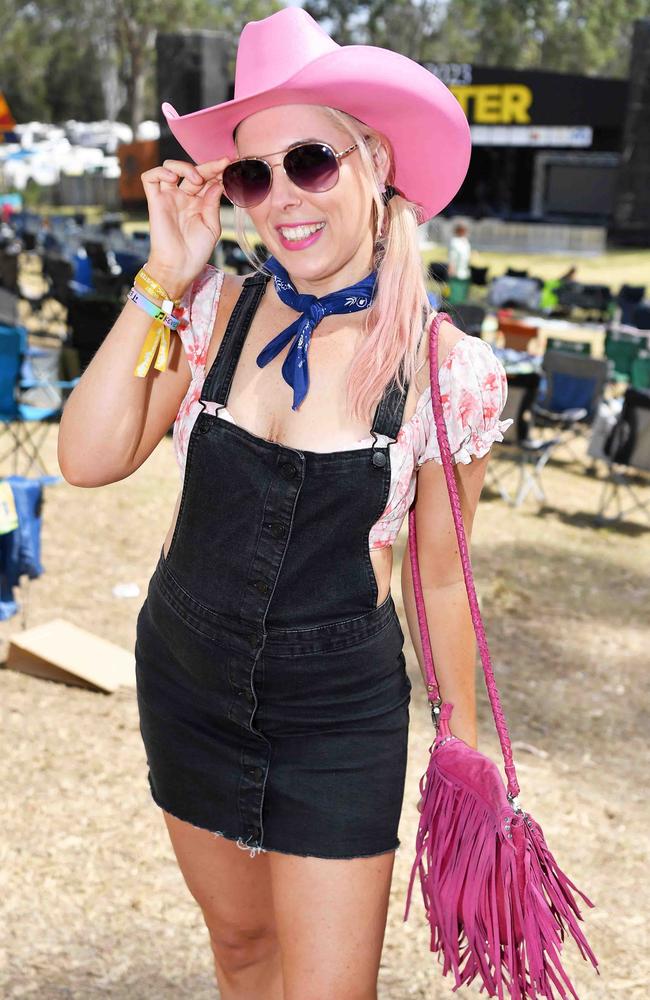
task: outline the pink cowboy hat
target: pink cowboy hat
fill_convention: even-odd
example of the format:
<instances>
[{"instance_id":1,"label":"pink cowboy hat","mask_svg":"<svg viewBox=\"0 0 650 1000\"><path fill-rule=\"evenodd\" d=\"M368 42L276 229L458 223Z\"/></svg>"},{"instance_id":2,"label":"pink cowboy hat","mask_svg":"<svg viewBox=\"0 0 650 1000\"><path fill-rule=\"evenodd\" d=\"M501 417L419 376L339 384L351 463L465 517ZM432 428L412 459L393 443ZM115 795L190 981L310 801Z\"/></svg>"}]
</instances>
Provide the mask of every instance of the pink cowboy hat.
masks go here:
<instances>
[{"instance_id":1,"label":"pink cowboy hat","mask_svg":"<svg viewBox=\"0 0 650 1000\"><path fill-rule=\"evenodd\" d=\"M338 46L303 8L289 7L259 21L251 21L242 29L237 52L234 100L180 116L168 102L161 105L172 134L197 164L222 157L239 158L232 132L247 116L264 109L287 104L322 104L347 112L385 135L392 144L395 158L394 187L421 207L421 222L427 221L447 206L459 189L467 172L471 149L470 127L458 101L439 79L415 61L385 48L363 45Z\"/></svg>"}]
</instances>

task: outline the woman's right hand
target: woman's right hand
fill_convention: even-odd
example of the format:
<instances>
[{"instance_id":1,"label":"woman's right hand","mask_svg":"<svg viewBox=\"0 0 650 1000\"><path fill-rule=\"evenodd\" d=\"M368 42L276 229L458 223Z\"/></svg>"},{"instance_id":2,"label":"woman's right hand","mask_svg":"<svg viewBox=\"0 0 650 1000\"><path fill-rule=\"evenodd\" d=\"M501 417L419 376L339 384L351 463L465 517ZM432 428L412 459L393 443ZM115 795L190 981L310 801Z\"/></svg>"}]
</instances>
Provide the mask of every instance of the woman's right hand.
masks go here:
<instances>
[{"instance_id":1,"label":"woman's right hand","mask_svg":"<svg viewBox=\"0 0 650 1000\"><path fill-rule=\"evenodd\" d=\"M145 172L141 176L149 210L150 234L150 251L147 268L153 278L158 281L172 298L179 299L209 260L221 235L220 202L223 190L222 175L224 169L230 161L226 157L196 165L186 161L168 159L161 165Z\"/></svg>"}]
</instances>

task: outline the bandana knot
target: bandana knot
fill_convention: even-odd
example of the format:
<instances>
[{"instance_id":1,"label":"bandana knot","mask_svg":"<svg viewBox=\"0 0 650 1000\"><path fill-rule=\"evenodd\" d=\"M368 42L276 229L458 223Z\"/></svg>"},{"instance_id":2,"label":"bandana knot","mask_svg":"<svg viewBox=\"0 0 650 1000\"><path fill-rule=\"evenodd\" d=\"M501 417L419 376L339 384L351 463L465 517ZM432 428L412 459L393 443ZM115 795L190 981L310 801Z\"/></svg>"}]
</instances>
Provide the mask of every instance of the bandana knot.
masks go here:
<instances>
[{"instance_id":1,"label":"bandana knot","mask_svg":"<svg viewBox=\"0 0 650 1000\"><path fill-rule=\"evenodd\" d=\"M325 295L320 298L309 294L299 294L285 269L274 257L269 257L264 266L272 274L276 291L282 302L301 314L287 328L274 337L259 354L256 360L259 367L263 367L276 357L289 342L294 340L282 365L282 377L294 390L292 408L295 412L306 395L309 387L307 355L312 332L325 316L356 312L367 308L371 305L375 289L377 274L373 271L358 283Z\"/></svg>"}]
</instances>

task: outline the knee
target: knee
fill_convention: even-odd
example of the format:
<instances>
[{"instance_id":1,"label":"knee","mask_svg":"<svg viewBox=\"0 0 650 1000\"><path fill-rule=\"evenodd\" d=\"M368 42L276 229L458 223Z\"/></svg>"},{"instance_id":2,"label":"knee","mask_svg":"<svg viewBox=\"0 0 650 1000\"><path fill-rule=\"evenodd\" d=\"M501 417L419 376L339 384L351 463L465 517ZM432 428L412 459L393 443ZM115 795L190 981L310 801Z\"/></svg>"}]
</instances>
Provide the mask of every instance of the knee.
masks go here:
<instances>
[{"instance_id":1,"label":"knee","mask_svg":"<svg viewBox=\"0 0 650 1000\"><path fill-rule=\"evenodd\" d=\"M207 924L213 953L218 966L228 973L236 973L258 964L267 962L279 952L279 945L275 929L272 925L264 925L248 928L226 926L222 923L217 926Z\"/></svg>"}]
</instances>

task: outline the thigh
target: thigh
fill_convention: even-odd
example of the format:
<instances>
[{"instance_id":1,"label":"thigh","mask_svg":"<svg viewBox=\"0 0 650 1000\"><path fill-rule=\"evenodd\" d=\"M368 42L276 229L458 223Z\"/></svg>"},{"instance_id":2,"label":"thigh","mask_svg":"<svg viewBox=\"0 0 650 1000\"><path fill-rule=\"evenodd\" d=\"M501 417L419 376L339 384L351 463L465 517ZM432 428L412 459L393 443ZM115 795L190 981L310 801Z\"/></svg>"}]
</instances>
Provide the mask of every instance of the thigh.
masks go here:
<instances>
[{"instance_id":1,"label":"thigh","mask_svg":"<svg viewBox=\"0 0 650 1000\"><path fill-rule=\"evenodd\" d=\"M266 854L258 854L252 857L248 851L240 848L236 842L191 825L162 810L175 855L188 889L200 907L211 935L226 942L230 940L234 943L241 937L275 934L269 867Z\"/></svg>"},{"instance_id":2,"label":"thigh","mask_svg":"<svg viewBox=\"0 0 650 1000\"><path fill-rule=\"evenodd\" d=\"M346 859L326 859L288 855L270 852L268 856L278 937L281 949L285 993L284 1000L374 1000L385 931L395 852L390 851L373 857Z\"/></svg>"}]
</instances>

